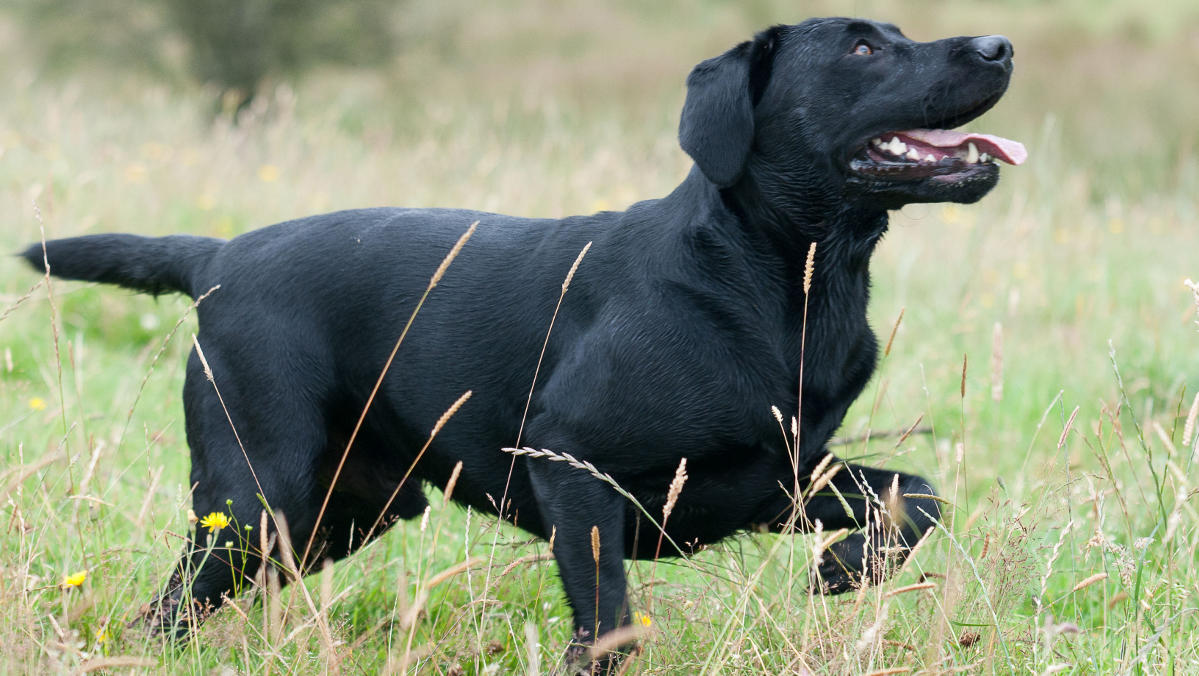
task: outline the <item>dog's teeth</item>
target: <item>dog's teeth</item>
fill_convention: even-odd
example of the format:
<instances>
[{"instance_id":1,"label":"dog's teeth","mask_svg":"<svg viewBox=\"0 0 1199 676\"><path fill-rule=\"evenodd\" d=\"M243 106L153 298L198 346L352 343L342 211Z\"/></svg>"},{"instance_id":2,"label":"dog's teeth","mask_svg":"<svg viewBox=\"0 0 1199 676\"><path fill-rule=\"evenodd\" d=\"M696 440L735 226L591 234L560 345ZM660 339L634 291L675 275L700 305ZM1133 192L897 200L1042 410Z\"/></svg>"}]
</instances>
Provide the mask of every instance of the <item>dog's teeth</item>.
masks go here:
<instances>
[{"instance_id":1,"label":"dog's teeth","mask_svg":"<svg viewBox=\"0 0 1199 676\"><path fill-rule=\"evenodd\" d=\"M920 155L918 151L915 147L911 147L907 152L906 156L909 160L916 161L920 160Z\"/></svg>"},{"instance_id":2,"label":"dog's teeth","mask_svg":"<svg viewBox=\"0 0 1199 676\"><path fill-rule=\"evenodd\" d=\"M885 145L881 138L875 138L872 140L872 144L877 147L881 147Z\"/></svg>"},{"instance_id":3,"label":"dog's teeth","mask_svg":"<svg viewBox=\"0 0 1199 676\"><path fill-rule=\"evenodd\" d=\"M985 163L989 162L992 158L986 153L981 153L979 157L980 161L980 162Z\"/></svg>"},{"instance_id":4,"label":"dog's teeth","mask_svg":"<svg viewBox=\"0 0 1199 676\"><path fill-rule=\"evenodd\" d=\"M926 163L934 163L937 161L935 156L934 155L930 153L925 156L924 161Z\"/></svg>"},{"instance_id":5,"label":"dog's teeth","mask_svg":"<svg viewBox=\"0 0 1199 676\"><path fill-rule=\"evenodd\" d=\"M967 158L966 159L967 163L977 163L979 160L979 153L976 146L972 142L968 144Z\"/></svg>"},{"instance_id":6,"label":"dog's teeth","mask_svg":"<svg viewBox=\"0 0 1199 676\"><path fill-rule=\"evenodd\" d=\"M896 137L893 137L889 145L888 149L890 153L897 156L901 156L905 154L907 150L907 145Z\"/></svg>"}]
</instances>

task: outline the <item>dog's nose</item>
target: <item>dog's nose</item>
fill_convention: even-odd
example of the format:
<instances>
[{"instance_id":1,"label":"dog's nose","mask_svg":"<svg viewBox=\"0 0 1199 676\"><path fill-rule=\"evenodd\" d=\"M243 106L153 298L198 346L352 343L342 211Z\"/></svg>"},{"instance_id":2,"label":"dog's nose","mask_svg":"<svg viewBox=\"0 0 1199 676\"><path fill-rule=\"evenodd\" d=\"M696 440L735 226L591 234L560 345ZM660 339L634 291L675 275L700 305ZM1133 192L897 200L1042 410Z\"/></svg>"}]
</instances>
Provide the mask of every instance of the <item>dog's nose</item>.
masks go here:
<instances>
[{"instance_id":1,"label":"dog's nose","mask_svg":"<svg viewBox=\"0 0 1199 676\"><path fill-rule=\"evenodd\" d=\"M1013 51L1010 41L1002 35L992 35L974 38L969 44L984 61L1007 61L1011 59Z\"/></svg>"}]
</instances>

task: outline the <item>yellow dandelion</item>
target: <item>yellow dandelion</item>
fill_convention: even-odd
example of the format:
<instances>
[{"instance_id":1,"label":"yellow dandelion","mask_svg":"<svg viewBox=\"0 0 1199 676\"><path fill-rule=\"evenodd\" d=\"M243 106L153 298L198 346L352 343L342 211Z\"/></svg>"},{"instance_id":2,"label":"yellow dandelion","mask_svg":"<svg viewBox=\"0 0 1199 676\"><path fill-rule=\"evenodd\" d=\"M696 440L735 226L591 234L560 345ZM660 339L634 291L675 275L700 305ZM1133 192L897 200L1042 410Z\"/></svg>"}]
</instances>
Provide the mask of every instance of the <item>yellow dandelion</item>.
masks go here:
<instances>
[{"instance_id":1,"label":"yellow dandelion","mask_svg":"<svg viewBox=\"0 0 1199 676\"><path fill-rule=\"evenodd\" d=\"M638 612L634 612L634 623L647 628L652 626L652 620L649 615Z\"/></svg>"},{"instance_id":2,"label":"yellow dandelion","mask_svg":"<svg viewBox=\"0 0 1199 676\"><path fill-rule=\"evenodd\" d=\"M105 644L111 639L111 635L108 630L107 623L95 631L95 641L99 644Z\"/></svg>"},{"instance_id":3,"label":"yellow dandelion","mask_svg":"<svg viewBox=\"0 0 1199 676\"><path fill-rule=\"evenodd\" d=\"M72 574L64 576L60 584L60 588L65 589L80 587L85 581L88 574L88 570L83 570Z\"/></svg>"},{"instance_id":4,"label":"yellow dandelion","mask_svg":"<svg viewBox=\"0 0 1199 676\"><path fill-rule=\"evenodd\" d=\"M278 180L280 172L278 166L271 164L263 164L258 168L257 175L261 181L269 183Z\"/></svg>"},{"instance_id":5,"label":"yellow dandelion","mask_svg":"<svg viewBox=\"0 0 1199 676\"><path fill-rule=\"evenodd\" d=\"M40 397L34 397L29 400L28 404L31 409L37 411L45 410L47 406L46 401Z\"/></svg>"},{"instance_id":6,"label":"yellow dandelion","mask_svg":"<svg viewBox=\"0 0 1199 676\"><path fill-rule=\"evenodd\" d=\"M230 521L227 515L222 512L213 512L200 519L199 523L201 527L208 529L210 533L228 526Z\"/></svg>"}]
</instances>

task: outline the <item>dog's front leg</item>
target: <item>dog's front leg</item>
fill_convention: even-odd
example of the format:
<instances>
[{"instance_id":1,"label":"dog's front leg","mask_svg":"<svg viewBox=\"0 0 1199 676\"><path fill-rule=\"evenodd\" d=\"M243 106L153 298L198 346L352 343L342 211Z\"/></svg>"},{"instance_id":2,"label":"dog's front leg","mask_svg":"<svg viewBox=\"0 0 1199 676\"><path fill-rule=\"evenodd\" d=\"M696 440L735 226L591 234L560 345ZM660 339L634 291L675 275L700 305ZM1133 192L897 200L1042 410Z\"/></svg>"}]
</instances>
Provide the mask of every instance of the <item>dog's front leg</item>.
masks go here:
<instances>
[{"instance_id":1,"label":"dog's front leg","mask_svg":"<svg viewBox=\"0 0 1199 676\"><path fill-rule=\"evenodd\" d=\"M629 623L624 564L624 519L626 500L609 485L583 470L564 463L530 458L527 467L546 533L551 535L553 551L568 601L573 611L575 632L571 649L567 655L568 666L586 673L604 673L613 662L609 658L591 666L586 658L589 646L605 633Z\"/></svg>"},{"instance_id":2,"label":"dog's front leg","mask_svg":"<svg viewBox=\"0 0 1199 676\"><path fill-rule=\"evenodd\" d=\"M816 572L813 589L828 593L842 593L862 584L876 584L886 578L895 567L907 558L911 550L940 517L940 508L932 485L923 477L850 463L845 463L825 489L809 497L803 508L808 524L821 520L826 530L845 527L861 529L828 547ZM847 505L854 514L846 514Z\"/></svg>"},{"instance_id":3,"label":"dog's front leg","mask_svg":"<svg viewBox=\"0 0 1199 676\"><path fill-rule=\"evenodd\" d=\"M894 567L905 560L914 546L940 517L940 507L931 483L919 476L835 460L820 472L829 480L817 479L817 485L801 489L801 499L796 503L790 494L781 491L766 512L765 527L776 532L791 530L805 532L815 530L818 521L824 533L843 528L856 531L829 546L816 569L812 585L813 591L836 594L849 591L863 584L875 584L883 580ZM798 503L800 513L794 513Z\"/></svg>"}]
</instances>

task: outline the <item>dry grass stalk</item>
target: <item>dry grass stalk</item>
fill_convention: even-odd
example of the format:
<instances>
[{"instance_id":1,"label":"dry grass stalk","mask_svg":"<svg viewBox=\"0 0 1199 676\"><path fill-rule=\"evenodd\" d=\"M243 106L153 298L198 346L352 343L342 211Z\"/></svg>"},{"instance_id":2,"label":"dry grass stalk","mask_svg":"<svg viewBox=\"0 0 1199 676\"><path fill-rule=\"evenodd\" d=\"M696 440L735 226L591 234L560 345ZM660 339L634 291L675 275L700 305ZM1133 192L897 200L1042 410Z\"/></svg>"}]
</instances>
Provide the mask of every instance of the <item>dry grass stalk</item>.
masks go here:
<instances>
[{"instance_id":1,"label":"dry grass stalk","mask_svg":"<svg viewBox=\"0 0 1199 676\"><path fill-rule=\"evenodd\" d=\"M1060 450L1064 445L1071 429L1074 421L1081 407L1076 406L1073 410L1070 416L1069 416L1057 443L1057 449Z\"/></svg>"},{"instance_id":2,"label":"dry grass stalk","mask_svg":"<svg viewBox=\"0 0 1199 676\"><path fill-rule=\"evenodd\" d=\"M448 480L447 481L443 493L443 508L450 500L464 464L460 459L455 465Z\"/></svg>"},{"instance_id":3,"label":"dry grass stalk","mask_svg":"<svg viewBox=\"0 0 1199 676\"><path fill-rule=\"evenodd\" d=\"M954 504L950 500L940 496L932 494L918 493L904 493L901 497L912 499L912 498L919 499L929 499L946 505L950 505Z\"/></svg>"},{"instance_id":4,"label":"dry grass stalk","mask_svg":"<svg viewBox=\"0 0 1199 676\"><path fill-rule=\"evenodd\" d=\"M221 288L219 284L212 287L193 301L185 312L181 314L161 342L158 349L152 358L142 379L127 413L126 419L117 445L118 451L123 443L133 416L134 410L157 364L181 326L200 304L212 294Z\"/></svg>"},{"instance_id":5,"label":"dry grass stalk","mask_svg":"<svg viewBox=\"0 0 1199 676\"><path fill-rule=\"evenodd\" d=\"M566 293L575 274L584 257L587 253L592 245L592 242L589 241L583 248L577 256L575 260L572 264L562 284L561 289L562 294Z\"/></svg>"},{"instance_id":6,"label":"dry grass stalk","mask_svg":"<svg viewBox=\"0 0 1199 676\"><path fill-rule=\"evenodd\" d=\"M1090 576L1076 584L1071 591L1072 593L1078 591L1103 580L1107 579L1108 575L1109 574L1101 572Z\"/></svg>"},{"instance_id":7,"label":"dry grass stalk","mask_svg":"<svg viewBox=\"0 0 1199 676\"><path fill-rule=\"evenodd\" d=\"M1196 422L1199 417L1199 392L1197 392L1191 406L1185 422L1183 436L1183 446L1190 446L1193 439L1196 426Z\"/></svg>"},{"instance_id":8,"label":"dry grass stalk","mask_svg":"<svg viewBox=\"0 0 1199 676\"><path fill-rule=\"evenodd\" d=\"M550 551L545 553L538 553L526 555L515 559L505 566L499 575L490 582L494 585L506 576L521 565L528 563L533 563L553 560L553 555Z\"/></svg>"},{"instance_id":9,"label":"dry grass stalk","mask_svg":"<svg viewBox=\"0 0 1199 676\"><path fill-rule=\"evenodd\" d=\"M26 292L6 308L0 315L0 323L5 319L21 305L25 302L46 282L46 278L42 277Z\"/></svg>"},{"instance_id":10,"label":"dry grass stalk","mask_svg":"<svg viewBox=\"0 0 1199 676\"><path fill-rule=\"evenodd\" d=\"M596 611L595 625L592 629L592 637L595 638L599 636L599 618L600 584L600 539L598 526L593 525L590 532L590 540L591 548L595 565L595 586L594 607Z\"/></svg>"},{"instance_id":11,"label":"dry grass stalk","mask_svg":"<svg viewBox=\"0 0 1199 676\"><path fill-rule=\"evenodd\" d=\"M807 254L804 267L802 324L800 340L800 357L797 387L797 395L796 414L793 418L792 429L792 435L794 442L791 455L793 474L792 498L795 503L793 512L798 513L798 501L800 497L799 482L799 455L801 426L799 422L802 416L806 344L806 331L811 283L814 272L814 261L817 244L813 241L810 245Z\"/></svg>"},{"instance_id":12,"label":"dry grass stalk","mask_svg":"<svg viewBox=\"0 0 1199 676\"><path fill-rule=\"evenodd\" d=\"M667 497L663 510L663 526L671 514L683 487L688 478L686 470L686 457L680 459L680 462L668 490Z\"/></svg>"},{"instance_id":13,"label":"dry grass stalk","mask_svg":"<svg viewBox=\"0 0 1199 676\"><path fill-rule=\"evenodd\" d=\"M852 436L834 437L826 445L830 447L862 444L874 440L882 440L890 438L897 438L893 448L897 449L905 441L913 435L927 435L935 432L932 426L919 426L924 414L920 414L912 425L905 429L899 429L878 431L869 429L864 433Z\"/></svg>"},{"instance_id":14,"label":"dry grass stalk","mask_svg":"<svg viewBox=\"0 0 1199 676\"><path fill-rule=\"evenodd\" d=\"M968 354L964 353L963 358L961 371L960 392L960 397L964 400L966 392L966 384L968 364Z\"/></svg>"},{"instance_id":15,"label":"dry grass stalk","mask_svg":"<svg viewBox=\"0 0 1199 676\"><path fill-rule=\"evenodd\" d=\"M431 577L422 584L412 603L400 617L400 624L403 629L412 629L416 624L420 615L428 601L430 590L449 579L486 563L486 559L479 557L473 557L439 572Z\"/></svg>"},{"instance_id":16,"label":"dry grass stalk","mask_svg":"<svg viewBox=\"0 0 1199 676\"><path fill-rule=\"evenodd\" d=\"M674 508L680 493L688 477L686 470L686 458L681 458L675 474L668 488L667 497L663 509L663 515L662 526L659 530L657 543L654 555L654 573L650 573L652 578L656 572L656 566L660 553L663 540L665 536L665 526Z\"/></svg>"},{"instance_id":17,"label":"dry grass stalk","mask_svg":"<svg viewBox=\"0 0 1199 676\"><path fill-rule=\"evenodd\" d=\"M22 465L10 468L0 473L0 477L11 475L14 477L0 491L0 501L7 500L8 496L29 477L35 474L47 466L66 458L66 451L61 451L44 457L28 465Z\"/></svg>"},{"instance_id":18,"label":"dry grass stalk","mask_svg":"<svg viewBox=\"0 0 1199 676\"><path fill-rule=\"evenodd\" d=\"M197 356L201 363L206 378L212 386L224 413L227 421L245 461L258 489L258 493L264 502L270 503L270 498L263 489L262 485L249 458L242 441L221 394L219 387L215 382L214 375L195 334L192 334L193 344ZM276 521L276 529L280 527Z\"/></svg>"},{"instance_id":19,"label":"dry grass stalk","mask_svg":"<svg viewBox=\"0 0 1199 676\"><path fill-rule=\"evenodd\" d=\"M1058 540L1052 550L1047 564L1045 573L1041 581L1040 593L1035 600L1037 608L1036 622L1039 626L1041 612L1043 609L1044 600L1048 590L1049 581L1055 564L1066 541L1067 536L1073 528L1074 522L1070 520L1060 532Z\"/></svg>"},{"instance_id":20,"label":"dry grass stalk","mask_svg":"<svg viewBox=\"0 0 1199 676\"><path fill-rule=\"evenodd\" d=\"M294 557L294 551L285 515L281 513L273 513L272 517L275 523L281 560L284 568L294 586L298 588L303 599L318 629L322 645L322 650L327 654L332 655L334 645L328 619L317 607L306 585L299 584L302 573Z\"/></svg>"},{"instance_id":21,"label":"dry grass stalk","mask_svg":"<svg viewBox=\"0 0 1199 676\"><path fill-rule=\"evenodd\" d=\"M589 648L588 653L589 660L594 661L616 651L622 647L640 640L653 633L655 629L636 623L616 628L606 633ZM622 670L628 670L630 661L626 658L625 663L621 665ZM637 650L630 652L630 658L636 655Z\"/></svg>"},{"instance_id":22,"label":"dry grass stalk","mask_svg":"<svg viewBox=\"0 0 1199 676\"><path fill-rule=\"evenodd\" d=\"M594 561L598 566L600 555L600 539L598 526L593 525L590 532L590 543Z\"/></svg>"},{"instance_id":23,"label":"dry grass stalk","mask_svg":"<svg viewBox=\"0 0 1199 676\"><path fill-rule=\"evenodd\" d=\"M429 440L434 439L449 420L473 394L473 390L468 390L459 397L439 418L436 422L429 436Z\"/></svg>"},{"instance_id":24,"label":"dry grass stalk","mask_svg":"<svg viewBox=\"0 0 1199 676\"><path fill-rule=\"evenodd\" d=\"M438 284L446 272L453 261L459 254L467 242L475 232L480 222L476 220L469 226L467 230L455 243L448 254L442 260L431 279L428 287L430 290Z\"/></svg>"},{"instance_id":25,"label":"dry grass stalk","mask_svg":"<svg viewBox=\"0 0 1199 676\"><path fill-rule=\"evenodd\" d=\"M526 399L526 403L514 446L519 447L523 434L523 430L526 423L533 395L554 325L571 282L584 257L593 243L589 241L580 252L571 266L561 286L561 292L548 326L541 350ZM506 498L507 490L506 484L504 497Z\"/></svg>"},{"instance_id":26,"label":"dry grass stalk","mask_svg":"<svg viewBox=\"0 0 1199 676\"><path fill-rule=\"evenodd\" d=\"M841 528L830 533L822 540L818 541L817 546L813 548L821 552L826 550L834 543L849 533L849 530L845 528Z\"/></svg>"},{"instance_id":27,"label":"dry grass stalk","mask_svg":"<svg viewBox=\"0 0 1199 676\"><path fill-rule=\"evenodd\" d=\"M888 356L890 352L899 327L900 327L906 307L902 307L892 327L883 355L884 357Z\"/></svg>"},{"instance_id":28,"label":"dry grass stalk","mask_svg":"<svg viewBox=\"0 0 1199 676\"><path fill-rule=\"evenodd\" d=\"M1168 450L1170 455L1174 455L1177 450L1172 440L1159 421L1153 420L1151 424L1154 432L1162 443L1164 447Z\"/></svg>"},{"instance_id":29,"label":"dry grass stalk","mask_svg":"<svg viewBox=\"0 0 1199 676\"><path fill-rule=\"evenodd\" d=\"M803 291L806 296L809 292L814 272L814 261L817 244L816 242L812 242L809 247L805 261L803 281Z\"/></svg>"},{"instance_id":30,"label":"dry grass stalk","mask_svg":"<svg viewBox=\"0 0 1199 676\"><path fill-rule=\"evenodd\" d=\"M579 460L569 453L552 451L547 449L535 449L527 447L523 448L506 448L500 449L515 456L544 459L554 462L564 462L571 466L586 471L596 478L620 490L619 485L609 474L601 472L590 462Z\"/></svg>"},{"instance_id":31,"label":"dry grass stalk","mask_svg":"<svg viewBox=\"0 0 1199 676\"><path fill-rule=\"evenodd\" d=\"M825 488L834 477L844 468L844 464L836 464L810 484L807 493L807 498L809 499Z\"/></svg>"},{"instance_id":32,"label":"dry grass stalk","mask_svg":"<svg viewBox=\"0 0 1199 676\"><path fill-rule=\"evenodd\" d=\"M120 668L141 669L159 667L158 660L146 657L126 656L113 656L111 657L100 657L87 660L80 664L78 669L80 673L91 673L97 671L107 671Z\"/></svg>"},{"instance_id":33,"label":"dry grass stalk","mask_svg":"<svg viewBox=\"0 0 1199 676\"><path fill-rule=\"evenodd\" d=\"M827 453L816 466L811 473L809 479L810 483L815 483L818 478L821 474L835 458L831 453Z\"/></svg>"},{"instance_id":34,"label":"dry grass stalk","mask_svg":"<svg viewBox=\"0 0 1199 676\"><path fill-rule=\"evenodd\" d=\"M915 591L927 590L932 589L936 589L938 585L932 582L921 582L894 589L886 592L885 597L890 598L898 595Z\"/></svg>"},{"instance_id":35,"label":"dry grass stalk","mask_svg":"<svg viewBox=\"0 0 1199 676\"><path fill-rule=\"evenodd\" d=\"M526 661L524 666L528 676L540 676L540 665L541 661L540 652L540 642L536 625L531 621L524 622L524 629L526 652Z\"/></svg>"},{"instance_id":36,"label":"dry grass stalk","mask_svg":"<svg viewBox=\"0 0 1199 676\"><path fill-rule=\"evenodd\" d=\"M930 526L910 550L900 567L895 573L896 578L909 567L916 564L918 554L929 540L936 527ZM945 577L936 573L923 572L921 576L921 583L930 577Z\"/></svg>"}]
</instances>

